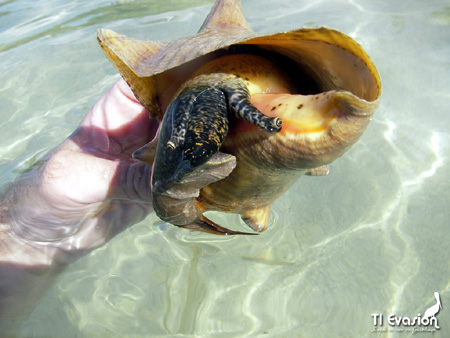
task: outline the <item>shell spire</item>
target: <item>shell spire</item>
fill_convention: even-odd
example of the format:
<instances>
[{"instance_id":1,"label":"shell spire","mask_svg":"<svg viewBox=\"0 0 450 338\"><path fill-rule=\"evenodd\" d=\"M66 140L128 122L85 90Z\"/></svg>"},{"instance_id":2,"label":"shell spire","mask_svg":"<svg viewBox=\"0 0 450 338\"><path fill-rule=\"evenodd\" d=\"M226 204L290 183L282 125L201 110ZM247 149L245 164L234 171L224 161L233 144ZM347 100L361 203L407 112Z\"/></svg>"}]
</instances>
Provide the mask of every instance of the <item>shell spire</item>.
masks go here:
<instances>
[{"instance_id":1,"label":"shell spire","mask_svg":"<svg viewBox=\"0 0 450 338\"><path fill-rule=\"evenodd\" d=\"M246 20L243 12L240 0L218 0L214 5L211 10L200 29L199 33L211 30L245 30L251 32L253 32Z\"/></svg>"}]
</instances>

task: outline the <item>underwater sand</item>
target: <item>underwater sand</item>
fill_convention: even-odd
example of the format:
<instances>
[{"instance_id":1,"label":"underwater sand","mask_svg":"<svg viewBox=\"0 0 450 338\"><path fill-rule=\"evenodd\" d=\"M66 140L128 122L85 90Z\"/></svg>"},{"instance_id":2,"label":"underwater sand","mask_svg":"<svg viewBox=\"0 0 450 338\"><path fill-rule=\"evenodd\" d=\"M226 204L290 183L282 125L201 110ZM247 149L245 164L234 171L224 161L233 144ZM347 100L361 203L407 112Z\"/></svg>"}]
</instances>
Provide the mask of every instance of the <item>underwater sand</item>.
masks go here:
<instances>
[{"instance_id":1,"label":"underwater sand","mask_svg":"<svg viewBox=\"0 0 450 338\"><path fill-rule=\"evenodd\" d=\"M351 150L331 165L329 177L303 177L274 204L270 229L258 236L224 238L182 230L159 221L155 214L121 234L107 245L71 265L16 333L19 337L410 337L412 328L405 326L390 327L387 323L389 313L412 318L435 303L433 292L439 291L443 308L437 316L440 328L432 337L450 337L450 172L448 168L450 153L450 4L446 1L331 0L309 1L243 0L243 7L250 26L259 34L302 27L326 26L340 30L352 37L364 47L378 68L383 84L381 104L365 134ZM104 56L96 41L96 29L104 27L136 38L169 41L196 33L214 1L30 1L0 1L0 186L4 186L71 133L88 110L118 78L116 71ZM216 213L211 217L232 228L245 229L237 216ZM372 314L384 314L384 323L375 333ZM417 332L418 337L431 336L431 332Z\"/></svg>"}]
</instances>

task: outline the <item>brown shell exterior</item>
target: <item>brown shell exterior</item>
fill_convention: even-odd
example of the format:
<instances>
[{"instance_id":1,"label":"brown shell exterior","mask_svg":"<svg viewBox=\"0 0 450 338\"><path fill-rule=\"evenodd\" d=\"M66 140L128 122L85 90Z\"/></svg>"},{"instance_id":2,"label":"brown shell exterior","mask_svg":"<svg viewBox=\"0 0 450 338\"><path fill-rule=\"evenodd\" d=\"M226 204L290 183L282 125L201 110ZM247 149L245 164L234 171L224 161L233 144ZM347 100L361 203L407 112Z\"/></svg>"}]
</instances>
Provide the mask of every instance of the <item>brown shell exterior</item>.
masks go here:
<instances>
[{"instance_id":1,"label":"brown shell exterior","mask_svg":"<svg viewBox=\"0 0 450 338\"><path fill-rule=\"evenodd\" d=\"M184 82L197 66L205 61L202 57L206 58L214 52L226 49L233 45L251 45L286 56L295 62L312 69L323 86L322 90L342 89L350 92L366 101L376 101L381 93L381 83L376 67L358 43L341 32L323 27L312 29L306 28L280 33L259 36L252 31L245 20L239 0L218 0L202 26L198 34L169 43L136 40L106 29L99 29L98 40L106 55L116 67L132 89L138 99L149 111L152 117L161 118L163 112L159 112L161 105L157 101L160 95L166 94L171 97L175 91L170 85L177 87ZM356 66L361 75L356 79L346 70ZM330 61L336 66L330 70ZM175 69L176 73L170 77L170 72ZM175 78L177 83L173 84Z\"/></svg>"}]
</instances>

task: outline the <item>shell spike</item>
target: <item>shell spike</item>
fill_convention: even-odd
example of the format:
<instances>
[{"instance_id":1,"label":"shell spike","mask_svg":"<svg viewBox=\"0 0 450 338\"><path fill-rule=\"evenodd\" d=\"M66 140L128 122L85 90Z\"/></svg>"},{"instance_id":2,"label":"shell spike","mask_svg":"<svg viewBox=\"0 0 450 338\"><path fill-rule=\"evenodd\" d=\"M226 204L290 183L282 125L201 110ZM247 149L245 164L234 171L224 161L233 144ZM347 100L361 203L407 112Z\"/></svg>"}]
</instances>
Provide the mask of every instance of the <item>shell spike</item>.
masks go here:
<instances>
[{"instance_id":1,"label":"shell spike","mask_svg":"<svg viewBox=\"0 0 450 338\"><path fill-rule=\"evenodd\" d=\"M269 222L270 206L267 206L256 209L252 209L241 213L242 220L253 230L258 232L262 232L266 230Z\"/></svg>"},{"instance_id":2,"label":"shell spike","mask_svg":"<svg viewBox=\"0 0 450 338\"><path fill-rule=\"evenodd\" d=\"M145 69L142 64L143 56L149 58L157 54L165 45L164 43L152 41L144 41L132 38L115 32L108 29L97 29L97 38L100 45L103 49L108 57L116 67L118 67L116 57L129 68L130 68L137 77L146 77ZM112 57L108 52L112 53Z\"/></svg>"},{"instance_id":3,"label":"shell spike","mask_svg":"<svg viewBox=\"0 0 450 338\"><path fill-rule=\"evenodd\" d=\"M329 169L328 165L323 165L315 168L309 169L305 172L305 175L312 176L327 176L329 173Z\"/></svg>"},{"instance_id":4,"label":"shell spike","mask_svg":"<svg viewBox=\"0 0 450 338\"><path fill-rule=\"evenodd\" d=\"M245 18L242 8L240 0L217 0L213 6L209 14L205 20L199 31L199 33L211 30L245 30L251 32L253 31L248 24Z\"/></svg>"},{"instance_id":5,"label":"shell spike","mask_svg":"<svg viewBox=\"0 0 450 338\"><path fill-rule=\"evenodd\" d=\"M151 117L161 119L161 114L160 109L157 103L155 90L156 84L154 77L150 77L146 76L146 65L142 60L143 56L151 57L158 53L164 45L158 42L146 41L142 41L119 34L107 29L99 29L97 32L97 39L106 56L119 71L132 90L136 97L149 112Z\"/></svg>"}]
</instances>

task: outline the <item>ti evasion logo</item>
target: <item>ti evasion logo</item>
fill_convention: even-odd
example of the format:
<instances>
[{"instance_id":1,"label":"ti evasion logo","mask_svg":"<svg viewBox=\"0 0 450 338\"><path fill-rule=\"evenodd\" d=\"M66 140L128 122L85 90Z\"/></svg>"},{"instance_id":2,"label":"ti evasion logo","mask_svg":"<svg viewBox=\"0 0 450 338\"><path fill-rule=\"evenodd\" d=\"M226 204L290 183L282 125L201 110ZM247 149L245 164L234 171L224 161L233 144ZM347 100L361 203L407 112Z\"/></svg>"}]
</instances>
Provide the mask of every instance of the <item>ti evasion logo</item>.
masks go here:
<instances>
[{"instance_id":1,"label":"ti evasion logo","mask_svg":"<svg viewBox=\"0 0 450 338\"><path fill-rule=\"evenodd\" d=\"M423 315L419 314L413 318L407 317L399 317L394 314L390 314L387 318L387 322L390 328L383 327L384 323L384 319L383 314L377 313L372 314L374 328L372 332L380 332L393 331L400 332L405 331L414 333L421 332L434 332L440 329L436 316L442 308L440 300L440 296L438 292L434 292L436 303L427 309Z\"/></svg>"}]
</instances>

